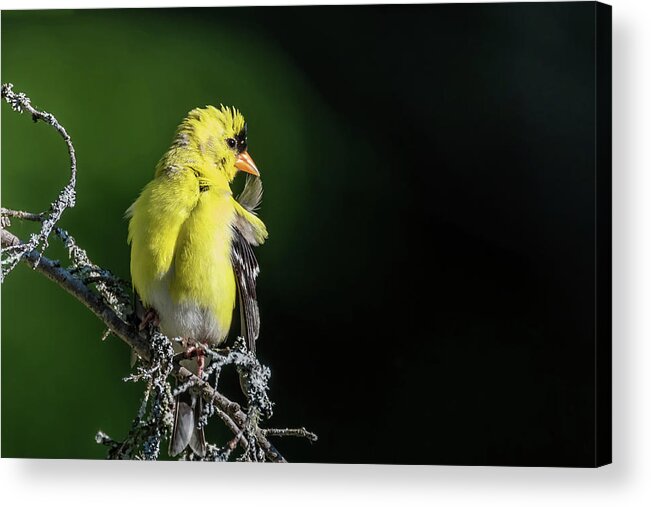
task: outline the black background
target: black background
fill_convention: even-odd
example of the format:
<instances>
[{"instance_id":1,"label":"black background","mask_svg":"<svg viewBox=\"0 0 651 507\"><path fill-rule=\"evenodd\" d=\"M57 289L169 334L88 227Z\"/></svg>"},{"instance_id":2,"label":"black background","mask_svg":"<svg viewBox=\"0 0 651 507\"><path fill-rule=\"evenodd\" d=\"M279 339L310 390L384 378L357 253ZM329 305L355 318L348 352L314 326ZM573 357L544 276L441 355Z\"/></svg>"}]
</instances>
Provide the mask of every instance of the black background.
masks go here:
<instances>
[{"instance_id":1,"label":"black background","mask_svg":"<svg viewBox=\"0 0 651 507\"><path fill-rule=\"evenodd\" d=\"M258 355L273 368L272 395L277 404L274 426L304 424L321 437L313 449L303 442L281 442L290 460L327 462L504 465L591 465L595 463L595 5L591 3L260 9L230 11L229 16L246 16L254 29L267 31L294 59L342 122L346 141L343 150L329 150L328 138L314 154L310 201L299 222L300 244L287 253L286 273L261 274L263 330ZM274 275L291 278L291 292L271 297Z\"/></svg>"}]
</instances>

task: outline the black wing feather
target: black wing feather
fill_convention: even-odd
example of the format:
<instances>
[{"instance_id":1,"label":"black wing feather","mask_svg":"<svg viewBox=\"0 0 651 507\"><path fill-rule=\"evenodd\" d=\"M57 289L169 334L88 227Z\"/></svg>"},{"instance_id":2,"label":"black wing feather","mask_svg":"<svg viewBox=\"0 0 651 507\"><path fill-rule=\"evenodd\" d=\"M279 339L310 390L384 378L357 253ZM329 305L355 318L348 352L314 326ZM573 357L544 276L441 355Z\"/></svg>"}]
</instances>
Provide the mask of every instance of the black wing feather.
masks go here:
<instances>
[{"instance_id":1,"label":"black wing feather","mask_svg":"<svg viewBox=\"0 0 651 507\"><path fill-rule=\"evenodd\" d=\"M258 337L260 328L260 318L256 292L256 281L259 271L259 267L251 246L242 233L238 228L234 228L231 252L231 259L237 283L239 299L241 322L241 332L245 338L250 351L255 354L255 343Z\"/></svg>"}]
</instances>

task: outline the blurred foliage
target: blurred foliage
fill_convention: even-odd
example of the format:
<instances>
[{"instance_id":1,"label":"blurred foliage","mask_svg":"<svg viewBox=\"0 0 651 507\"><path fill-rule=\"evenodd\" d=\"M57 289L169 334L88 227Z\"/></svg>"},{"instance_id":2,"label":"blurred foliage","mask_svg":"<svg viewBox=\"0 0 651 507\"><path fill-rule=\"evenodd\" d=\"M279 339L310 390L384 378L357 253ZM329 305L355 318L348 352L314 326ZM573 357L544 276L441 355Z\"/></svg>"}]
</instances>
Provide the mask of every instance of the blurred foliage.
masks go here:
<instances>
[{"instance_id":1,"label":"blurred foliage","mask_svg":"<svg viewBox=\"0 0 651 507\"><path fill-rule=\"evenodd\" d=\"M27 93L35 106L53 113L70 133L78 154L79 170L77 207L65 213L62 223L88 252L93 261L128 279L129 257L123 213L151 177L157 161L167 147L177 123L194 107L222 103L239 107L248 119L250 152L261 169L265 186L265 201L283 204L263 207L262 215L271 233L271 241L257 253L269 277L261 286L263 300L266 288L283 281L282 254L297 237L297 211L305 197L307 155L321 149L317 140L324 136L337 143L330 115L303 75L263 31L232 15L222 20L221 11L167 10L24 11L2 13L2 81L14 83L15 91ZM3 457L102 458L107 450L95 443L93 436L99 428L118 438L125 434L138 406L140 388L120 381L129 371L129 352L115 336L100 342L103 326L91 313L53 284L21 265L9 276L2 288L2 453ZM69 177L66 148L53 129L15 113L2 103L2 205L36 212L46 209ZM54 238L47 255L63 259L66 254ZM32 226L15 220L11 230L24 237Z\"/></svg>"}]
</instances>

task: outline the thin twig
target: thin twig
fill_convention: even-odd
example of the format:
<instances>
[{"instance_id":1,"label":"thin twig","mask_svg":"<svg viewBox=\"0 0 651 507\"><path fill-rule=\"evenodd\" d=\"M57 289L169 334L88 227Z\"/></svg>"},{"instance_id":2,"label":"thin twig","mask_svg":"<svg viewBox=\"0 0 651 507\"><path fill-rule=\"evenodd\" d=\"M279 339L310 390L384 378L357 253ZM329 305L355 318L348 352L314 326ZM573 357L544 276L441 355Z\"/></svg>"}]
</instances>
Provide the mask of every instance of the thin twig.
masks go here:
<instances>
[{"instance_id":1,"label":"thin twig","mask_svg":"<svg viewBox=\"0 0 651 507\"><path fill-rule=\"evenodd\" d=\"M279 429L275 428L269 428L261 430L266 436L287 437L299 437L308 439L311 442L316 442L318 439L317 435L303 428L294 429L290 428Z\"/></svg>"},{"instance_id":2,"label":"thin twig","mask_svg":"<svg viewBox=\"0 0 651 507\"><path fill-rule=\"evenodd\" d=\"M39 214L32 213L18 210L14 210L2 207L0 210L0 214L3 216L25 220L39 222L41 222L43 218L43 213Z\"/></svg>"},{"instance_id":3,"label":"thin twig","mask_svg":"<svg viewBox=\"0 0 651 507\"><path fill-rule=\"evenodd\" d=\"M76 199L75 189L77 176L77 161L74 147L70 137L66 130L52 114L37 109L32 106L29 98L23 93L16 93L12 90L13 84L7 83L1 86L1 97L10 104L13 109L19 113L26 112L30 113L34 121L40 120L52 126L64 140L67 148L70 160L70 178L68 183L59 194L55 201L51 203L49 211L39 219L42 225L40 233L31 235L29 241L3 252L6 256L2 260L2 268L0 272L0 281L6 276L28 252L32 251L40 246L42 252L47 247L50 234L66 208L74 207ZM34 265L38 265L38 258Z\"/></svg>"}]
</instances>

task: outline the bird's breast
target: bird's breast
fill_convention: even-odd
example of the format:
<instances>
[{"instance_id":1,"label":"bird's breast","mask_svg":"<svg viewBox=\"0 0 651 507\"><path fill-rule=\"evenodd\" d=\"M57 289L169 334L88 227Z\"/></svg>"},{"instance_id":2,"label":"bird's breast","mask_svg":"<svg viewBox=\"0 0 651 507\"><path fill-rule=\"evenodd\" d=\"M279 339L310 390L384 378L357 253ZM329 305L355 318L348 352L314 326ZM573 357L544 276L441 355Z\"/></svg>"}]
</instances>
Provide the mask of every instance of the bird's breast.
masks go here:
<instances>
[{"instance_id":1,"label":"bird's breast","mask_svg":"<svg viewBox=\"0 0 651 507\"><path fill-rule=\"evenodd\" d=\"M163 332L169 335L182 336L218 344L225 338L230 328L236 295L236 287L231 261L232 223L234 219L234 210L229 194L205 191L180 230L175 246L173 262L168 273L152 289L152 304L158 311Z\"/></svg>"}]
</instances>

